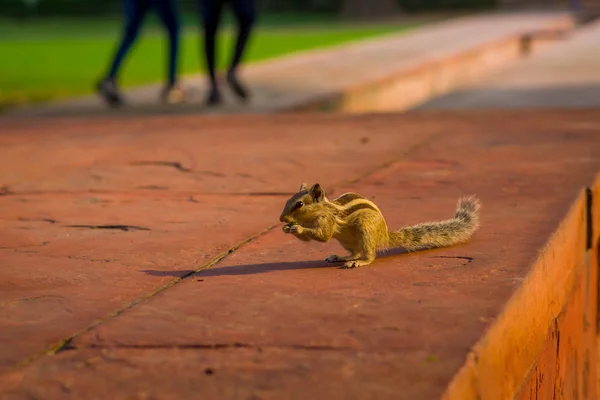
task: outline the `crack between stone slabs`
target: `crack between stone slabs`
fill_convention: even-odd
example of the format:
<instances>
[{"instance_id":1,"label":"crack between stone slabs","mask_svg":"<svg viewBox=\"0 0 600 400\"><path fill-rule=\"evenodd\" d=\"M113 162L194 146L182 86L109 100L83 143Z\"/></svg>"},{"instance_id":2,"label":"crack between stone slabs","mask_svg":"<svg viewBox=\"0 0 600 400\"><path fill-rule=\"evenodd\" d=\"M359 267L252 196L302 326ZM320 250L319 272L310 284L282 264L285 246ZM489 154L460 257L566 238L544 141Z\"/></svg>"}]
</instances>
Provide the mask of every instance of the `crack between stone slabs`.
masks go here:
<instances>
[{"instance_id":1,"label":"crack between stone slabs","mask_svg":"<svg viewBox=\"0 0 600 400\"><path fill-rule=\"evenodd\" d=\"M69 347L73 340L77 337L91 330L105 322L120 315L144 301L155 296L160 293L192 276L196 273L210 268L244 245L271 231L281 224L277 223L272 225L266 229L240 242L219 255L209 262L196 269L185 274L163 285L146 295L134 300L126 305L110 313L103 318L96 321L69 337L58 342L46 349L22 360L8 370L14 370L26 366L44 355L48 356L53 355ZM440 131L432 134L423 140L409 147L393 158L377 166L370 169L354 178L343 181L333 187L331 191L335 193L335 187L355 183L367 177L380 170L384 169L406 157L409 154L427 145L440 136L444 132Z\"/></svg>"},{"instance_id":2,"label":"crack between stone slabs","mask_svg":"<svg viewBox=\"0 0 600 400\"><path fill-rule=\"evenodd\" d=\"M467 260L460 266L465 266L473 262L474 258L475 257L461 256L433 256L429 258L439 258L450 259L454 259Z\"/></svg>"},{"instance_id":3,"label":"crack between stone slabs","mask_svg":"<svg viewBox=\"0 0 600 400\"><path fill-rule=\"evenodd\" d=\"M211 192L189 192L164 189L161 187L155 186L151 188L147 187L143 188L138 188L139 190L93 190L76 190L72 191L66 190L44 191L40 190L18 191L5 194L7 196L23 196L46 195L65 195L69 196L76 195L110 195L121 194L147 196L146 192L140 193L141 190L146 190L163 193L167 192L175 196L179 196L188 199L193 196L259 196L263 196L267 197L272 196L292 196L296 192L279 192L275 191L271 192Z\"/></svg>"},{"instance_id":4,"label":"crack between stone slabs","mask_svg":"<svg viewBox=\"0 0 600 400\"><path fill-rule=\"evenodd\" d=\"M48 244L49 242L50 241L45 241L39 244L24 245L16 246L12 246L0 247L0 250L11 250L24 248L41 247L42 247Z\"/></svg>"},{"instance_id":5,"label":"crack between stone slabs","mask_svg":"<svg viewBox=\"0 0 600 400\"><path fill-rule=\"evenodd\" d=\"M439 131L434 133L427 137L423 140L410 146L399 154L385 162L374 167L369 169L363 173L353 178L343 181L338 184L333 186L343 186L353 184L359 182L359 181L368 177L377 172L386 168L403 159L408 155L429 144L442 135L443 131ZM335 193L335 188L331 190L331 194Z\"/></svg>"},{"instance_id":6,"label":"crack between stone slabs","mask_svg":"<svg viewBox=\"0 0 600 400\"><path fill-rule=\"evenodd\" d=\"M118 230L127 231L134 231L139 230L148 231L152 230L150 228L138 226L130 225L113 224L99 225L77 224L68 224L63 227L77 228L96 229ZM56 220L47 218L38 219L22 218L22 217L17 219L18 221L33 222L47 222L51 224L60 223ZM44 242L42 245L46 244L48 242Z\"/></svg>"},{"instance_id":7,"label":"crack between stone slabs","mask_svg":"<svg viewBox=\"0 0 600 400\"><path fill-rule=\"evenodd\" d=\"M28 218L20 217L16 220L26 222L46 222L52 224L58 223L57 222L57 221L53 219L47 218L38 218L40 219L32 218Z\"/></svg>"},{"instance_id":8,"label":"crack between stone slabs","mask_svg":"<svg viewBox=\"0 0 600 400\"><path fill-rule=\"evenodd\" d=\"M184 167L179 161L174 161L148 160L150 161L135 161L130 163L129 165L134 166L145 166L149 165L154 166L162 166L171 167L182 173L190 173L193 175L207 175L215 177L227 177L222 173L209 170L198 170L196 171L190 168Z\"/></svg>"},{"instance_id":9,"label":"crack between stone slabs","mask_svg":"<svg viewBox=\"0 0 600 400\"><path fill-rule=\"evenodd\" d=\"M233 343L213 343L209 344L205 343L179 344L145 344L141 345L129 344L100 345L94 344L79 346L74 346L69 342L59 350L56 353L89 349L98 349L102 350L117 349L129 349L148 350L155 349L159 350L164 349L176 349L207 350L236 349L240 348L261 350L264 349L288 349L322 351L351 351L357 349L349 347L341 347L322 345L293 345L259 345L235 342Z\"/></svg>"},{"instance_id":10,"label":"crack between stone slabs","mask_svg":"<svg viewBox=\"0 0 600 400\"><path fill-rule=\"evenodd\" d=\"M130 165L135 166L143 166L147 165L172 167L181 172L187 173L194 172L190 169L182 166L183 165L179 162L167 161L135 161L130 163Z\"/></svg>"},{"instance_id":11,"label":"crack between stone slabs","mask_svg":"<svg viewBox=\"0 0 600 400\"><path fill-rule=\"evenodd\" d=\"M150 229L148 228L138 226L126 225L65 225L65 227L77 228L98 229L116 230L129 231L139 230L150 231Z\"/></svg>"},{"instance_id":12,"label":"crack between stone slabs","mask_svg":"<svg viewBox=\"0 0 600 400\"><path fill-rule=\"evenodd\" d=\"M64 299L64 296L56 295L40 295L42 296L38 296L18 299L4 302L0 302L0 308L4 308L7 307L21 304L26 302L50 298L60 299Z\"/></svg>"},{"instance_id":13,"label":"crack between stone slabs","mask_svg":"<svg viewBox=\"0 0 600 400\"><path fill-rule=\"evenodd\" d=\"M9 372L26 366L45 355L50 356L55 354L70 346L71 342L77 337L91 330L105 322L119 316L128 310L148 299L149 299L178 284L190 277L196 273L209 268L213 266L244 245L269 232L280 224L275 224L247 238L231 247L217 256L207 263L181 276L170 281L151 292L130 302L124 306L111 312L104 317L95 321L86 327L78 331L69 337L55 343L44 350L36 353L20 361L8 369Z\"/></svg>"}]
</instances>

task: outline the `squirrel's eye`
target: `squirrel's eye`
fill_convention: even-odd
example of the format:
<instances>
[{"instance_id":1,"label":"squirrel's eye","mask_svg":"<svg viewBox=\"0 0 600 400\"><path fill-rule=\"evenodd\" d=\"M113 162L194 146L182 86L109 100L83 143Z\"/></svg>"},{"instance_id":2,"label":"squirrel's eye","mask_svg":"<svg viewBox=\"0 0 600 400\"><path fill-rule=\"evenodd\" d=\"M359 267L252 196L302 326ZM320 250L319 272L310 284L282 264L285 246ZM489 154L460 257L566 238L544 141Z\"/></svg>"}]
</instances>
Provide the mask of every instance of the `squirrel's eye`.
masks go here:
<instances>
[{"instance_id":1,"label":"squirrel's eye","mask_svg":"<svg viewBox=\"0 0 600 400\"><path fill-rule=\"evenodd\" d=\"M302 201L298 201L295 206L297 208L299 208L303 206L303 202Z\"/></svg>"}]
</instances>

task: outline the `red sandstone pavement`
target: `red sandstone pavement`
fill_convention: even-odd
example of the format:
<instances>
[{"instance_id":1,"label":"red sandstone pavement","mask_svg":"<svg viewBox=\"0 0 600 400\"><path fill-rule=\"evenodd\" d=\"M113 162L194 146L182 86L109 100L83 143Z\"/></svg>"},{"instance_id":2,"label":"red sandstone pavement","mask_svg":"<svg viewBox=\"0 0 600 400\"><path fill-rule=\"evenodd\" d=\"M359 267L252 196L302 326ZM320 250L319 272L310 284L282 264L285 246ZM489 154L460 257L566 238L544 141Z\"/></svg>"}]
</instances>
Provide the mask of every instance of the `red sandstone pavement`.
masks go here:
<instances>
[{"instance_id":1,"label":"red sandstone pavement","mask_svg":"<svg viewBox=\"0 0 600 400\"><path fill-rule=\"evenodd\" d=\"M600 169L600 114L594 111L421 113L412 115L231 117L226 120L207 117L166 117L141 120L92 118L6 122L0 129L0 184L6 185L0 197L0 337L0 398L123 398L361 398L438 399L472 347L526 275L529 266L578 193ZM392 227L451 216L458 196L477 192L483 202L482 227L471 242L454 248L382 257L369 267L344 271L321 260L340 249L336 244L303 243L281 233L277 219L286 197L303 182L319 182L336 193L353 189L376 200ZM127 225L131 230L84 228L71 225ZM39 355L61 341L67 341L56 355ZM171 165L139 165L143 161L179 162ZM188 272L210 267L191 276ZM214 265L211 260L228 255Z\"/></svg>"}]
</instances>

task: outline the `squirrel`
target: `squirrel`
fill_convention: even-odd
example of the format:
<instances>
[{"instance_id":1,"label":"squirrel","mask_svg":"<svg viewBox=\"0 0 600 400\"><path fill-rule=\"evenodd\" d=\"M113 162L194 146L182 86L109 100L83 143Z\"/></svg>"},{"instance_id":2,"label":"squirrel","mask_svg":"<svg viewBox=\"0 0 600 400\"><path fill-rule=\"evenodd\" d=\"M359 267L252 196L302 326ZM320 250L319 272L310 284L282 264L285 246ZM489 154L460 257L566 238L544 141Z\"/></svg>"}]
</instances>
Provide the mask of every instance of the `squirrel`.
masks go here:
<instances>
[{"instance_id":1,"label":"squirrel","mask_svg":"<svg viewBox=\"0 0 600 400\"><path fill-rule=\"evenodd\" d=\"M318 182L310 188L303 182L299 191L287 200L279 220L286 223L282 229L284 233L293 235L303 241L311 241L327 242L334 237L350 254L346 256L331 255L324 260L330 263L344 262L343 268L354 268L369 265L376 259L376 250L387 250L398 246L411 251L445 247L466 242L479 227L480 201L475 195L459 198L454 218L437 222L430 222L404 227L396 231L389 231L385 220L379 208L371 201L357 193L347 192L330 201L326 196L324 191Z\"/></svg>"}]
</instances>

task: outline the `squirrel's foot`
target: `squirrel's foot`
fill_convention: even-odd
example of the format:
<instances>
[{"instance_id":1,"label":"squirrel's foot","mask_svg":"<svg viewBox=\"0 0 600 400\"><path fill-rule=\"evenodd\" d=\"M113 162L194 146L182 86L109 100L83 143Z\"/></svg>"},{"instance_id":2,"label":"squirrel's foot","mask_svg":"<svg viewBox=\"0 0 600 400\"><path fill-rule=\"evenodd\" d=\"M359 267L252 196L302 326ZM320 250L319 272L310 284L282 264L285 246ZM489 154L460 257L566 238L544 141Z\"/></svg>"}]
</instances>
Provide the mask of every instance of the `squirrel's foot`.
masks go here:
<instances>
[{"instance_id":1,"label":"squirrel's foot","mask_svg":"<svg viewBox=\"0 0 600 400\"><path fill-rule=\"evenodd\" d=\"M342 267L344 269L348 269L355 268L368 265L371 264L371 261L357 260L352 260L354 261L349 261L345 263Z\"/></svg>"},{"instance_id":2,"label":"squirrel's foot","mask_svg":"<svg viewBox=\"0 0 600 400\"><path fill-rule=\"evenodd\" d=\"M341 257L336 255L330 255L330 256L326 258L326 261L330 263L342 262L351 261L355 260L361 256L357 255L350 255Z\"/></svg>"},{"instance_id":3,"label":"squirrel's foot","mask_svg":"<svg viewBox=\"0 0 600 400\"><path fill-rule=\"evenodd\" d=\"M329 263L333 263L343 261L336 255L331 255L327 257L326 260Z\"/></svg>"}]
</instances>

